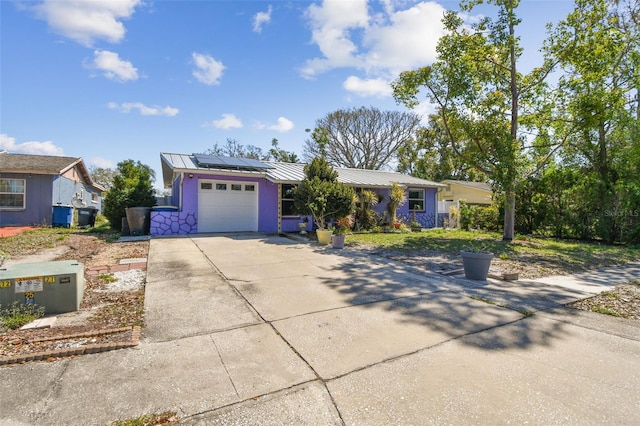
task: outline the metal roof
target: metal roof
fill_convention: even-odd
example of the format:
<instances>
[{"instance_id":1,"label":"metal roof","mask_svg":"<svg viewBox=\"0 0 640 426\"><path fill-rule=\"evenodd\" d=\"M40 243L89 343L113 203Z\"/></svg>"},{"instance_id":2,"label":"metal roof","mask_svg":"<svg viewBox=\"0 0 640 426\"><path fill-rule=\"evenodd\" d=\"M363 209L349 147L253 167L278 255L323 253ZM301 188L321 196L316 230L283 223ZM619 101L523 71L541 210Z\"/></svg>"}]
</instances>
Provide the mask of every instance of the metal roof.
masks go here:
<instances>
[{"instance_id":1,"label":"metal roof","mask_svg":"<svg viewBox=\"0 0 640 426\"><path fill-rule=\"evenodd\" d=\"M411 186L444 187L445 185L396 172L385 171L334 167L338 174L338 181L356 187L390 187L394 182L403 186ZM284 183L301 182L304 178L304 168L305 164L299 163L284 163L266 162L274 166L274 170L269 170L267 174L268 179L275 182Z\"/></svg>"},{"instance_id":2,"label":"metal roof","mask_svg":"<svg viewBox=\"0 0 640 426\"><path fill-rule=\"evenodd\" d=\"M394 182L402 186L445 187L446 185L396 172L374 170L356 169L333 167L339 173L338 181L356 187L390 187ZM199 167L193 155L161 153L164 183L166 187L170 186L174 177L174 173L183 172L202 172L211 174L222 171L228 172L234 170L223 168ZM276 183L298 183L304 179L304 163L285 163L264 161L263 163L274 167L258 174ZM257 172L235 171L239 173L257 174Z\"/></svg>"},{"instance_id":3,"label":"metal roof","mask_svg":"<svg viewBox=\"0 0 640 426\"><path fill-rule=\"evenodd\" d=\"M221 166L211 167L213 166L203 167L199 167L195 155L168 153L160 153L163 178L163 183L166 188L170 188L176 174L183 173L192 173L196 172L200 173L211 174L219 173L245 175L258 175L264 177L265 171L255 171L239 170L235 168Z\"/></svg>"},{"instance_id":4,"label":"metal roof","mask_svg":"<svg viewBox=\"0 0 640 426\"><path fill-rule=\"evenodd\" d=\"M483 191L489 192L493 192L491 186L488 184L484 182L476 182L456 180L446 179L448 180L443 180L443 183L446 183L455 184L472 188Z\"/></svg>"}]
</instances>

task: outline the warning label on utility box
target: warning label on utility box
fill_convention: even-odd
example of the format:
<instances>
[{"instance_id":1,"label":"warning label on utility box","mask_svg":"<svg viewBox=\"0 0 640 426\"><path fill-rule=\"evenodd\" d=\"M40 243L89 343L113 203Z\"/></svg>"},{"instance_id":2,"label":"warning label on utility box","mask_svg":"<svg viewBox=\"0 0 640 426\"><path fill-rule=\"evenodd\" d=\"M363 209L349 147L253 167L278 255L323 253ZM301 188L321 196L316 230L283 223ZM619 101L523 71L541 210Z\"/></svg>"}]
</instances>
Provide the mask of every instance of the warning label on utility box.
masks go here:
<instances>
[{"instance_id":1,"label":"warning label on utility box","mask_svg":"<svg viewBox=\"0 0 640 426\"><path fill-rule=\"evenodd\" d=\"M14 280L15 286L15 293L35 292L39 291L43 291L43 277L33 277L17 278Z\"/></svg>"}]
</instances>

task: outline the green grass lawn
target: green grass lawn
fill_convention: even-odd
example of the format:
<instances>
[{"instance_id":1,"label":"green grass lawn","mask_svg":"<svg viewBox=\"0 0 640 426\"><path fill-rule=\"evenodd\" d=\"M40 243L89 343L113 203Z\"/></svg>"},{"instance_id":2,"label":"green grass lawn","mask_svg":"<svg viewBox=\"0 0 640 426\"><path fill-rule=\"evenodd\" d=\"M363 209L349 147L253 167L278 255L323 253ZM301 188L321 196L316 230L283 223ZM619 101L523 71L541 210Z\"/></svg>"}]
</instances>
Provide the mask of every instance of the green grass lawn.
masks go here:
<instances>
[{"instance_id":1,"label":"green grass lawn","mask_svg":"<svg viewBox=\"0 0 640 426\"><path fill-rule=\"evenodd\" d=\"M509 243L502 241L502 235L497 233L438 229L432 229L421 232L405 233L356 233L349 235L347 239L349 244L357 244L402 251L422 251L426 250L446 254L457 255L461 249L480 248L494 253L496 257L507 260L511 259L525 261L529 259L534 260L552 261L558 263L574 265L582 269L588 269L601 266L625 263L640 260L640 246L633 246L607 245L603 244L568 240L560 240L544 238L520 237Z\"/></svg>"}]
</instances>

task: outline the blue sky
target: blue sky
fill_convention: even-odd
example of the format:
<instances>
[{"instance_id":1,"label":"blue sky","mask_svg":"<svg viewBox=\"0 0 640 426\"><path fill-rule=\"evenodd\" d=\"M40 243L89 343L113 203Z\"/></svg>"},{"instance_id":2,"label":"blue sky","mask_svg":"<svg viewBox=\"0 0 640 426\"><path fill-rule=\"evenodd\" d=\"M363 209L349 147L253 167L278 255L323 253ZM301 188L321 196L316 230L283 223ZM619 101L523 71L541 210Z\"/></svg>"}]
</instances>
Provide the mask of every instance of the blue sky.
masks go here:
<instances>
[{"instance_id":1,"label":"blue sky","mask_svg":"<svg viewBox=\"0 0 640 426\"><path fill-rule=\"evenodd\" d=\"M82 0L22 1L0 0L0 148L8 152L82 157L89 166L111 167L128 158L150 165L157 172L157 187L161 187L159 152L191 153L204 151L229 138L267 150L275 137L282 148L302 154L303 143L316 120L337 109L370 106L386 110L405 110L393 101L389 84L401 71L427 65L435 58L435 46L442 32L440 21L444 9L457 9L457 1L426 2L405 0L265 1L200 1ZM519 30L525 49L523 68L535 66L541 57L537 52L545 36L545 23L562 19L574 8L572 0L523 0L518 12L523 20ZM415 111L424 115L431 110L425 103ZM474 12L492 14L493 8L483 7Z\"/></svg>"}]
</instances>

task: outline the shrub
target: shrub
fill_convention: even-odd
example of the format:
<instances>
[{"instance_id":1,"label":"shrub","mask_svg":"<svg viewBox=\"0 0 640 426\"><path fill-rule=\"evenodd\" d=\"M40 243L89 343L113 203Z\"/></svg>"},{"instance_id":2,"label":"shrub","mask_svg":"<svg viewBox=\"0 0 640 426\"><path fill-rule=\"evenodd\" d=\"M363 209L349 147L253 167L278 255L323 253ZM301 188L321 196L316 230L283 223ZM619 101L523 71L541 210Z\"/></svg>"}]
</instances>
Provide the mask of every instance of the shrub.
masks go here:
<instances>
[{"instance_id":1,"label":"shrub","mask_svg":"<svg viewBox=\"0 0 640 426\"><path fill-rule=\"evenodd\" d=\"M351 215L355 210L355 192L353 188L337 181L338 174L324 158L314 158L311 163L304 167L305 177L301 183L294 191L294 206L299 213L305 215L312 215L316 226L320 229L325 229L327 219L332 218L337 219Z\"/></svg>"},{"instance_id":2,"label":"shrub","mask_svg":"<svg viewBox=\"0 0 640 426\"><path fill-rule=\"evenodd\" d=\"M398 222L397 217L397 209L403 205L407 202L407 198L405 190L401 187L395 182L393 182L392 187L389 192L389 200L387 206L387 211L389 219L389 224L392 225Z\"/></svg>"},{"instance_id":3,"label":"shrub","mask_svg":"<svg viewBox=\"0 0 640 426\"><path fill-rule=\"evenodd\" d=\"M152 185L152 181L154 177L154 172L150 167L138 162L131 160L125 160L117 164L117 174L114 178L112 187L107 193L104 199L104 215L109 220L111 227L120 231L122 228L122 218L126 216L126 207L151 207L155 206L156 202Z\"/></svg>"},{"instance_id":4,"label":"shrub","mask_svg":"<svg viewBox=\"0 0 640 426\"><path fill-rule=\"evenodd\" d=\"M357 228L363 230L371 230L376 224L378 216L377 212L373 210L373 207L377 205L379 202L378 194L369 190L362 190L358 195L358 209L356 213L356 220Z\"/></svg>"}]
</instances>

